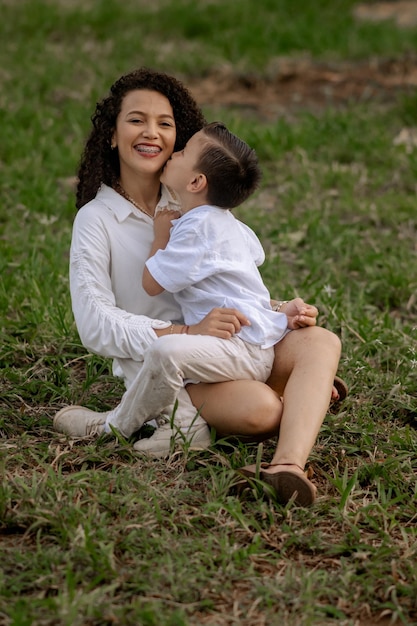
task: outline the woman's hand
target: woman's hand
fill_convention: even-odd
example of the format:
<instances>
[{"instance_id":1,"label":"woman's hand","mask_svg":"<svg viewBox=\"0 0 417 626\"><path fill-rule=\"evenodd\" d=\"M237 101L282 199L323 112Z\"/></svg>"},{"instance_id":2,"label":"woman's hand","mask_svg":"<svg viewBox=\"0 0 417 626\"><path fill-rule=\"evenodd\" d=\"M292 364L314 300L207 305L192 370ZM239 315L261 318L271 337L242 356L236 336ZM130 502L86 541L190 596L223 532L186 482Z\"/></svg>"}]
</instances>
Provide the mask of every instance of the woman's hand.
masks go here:
<instances>
[{"instance_id":1,"label":"woman's hand","mask_svg":"<svg viewBox=\"0 0 417 626\"><path fill-rule=\"evenodd\" d=\"M240 331L241 327L251 325L246 316L236 309L232 308L215 308L207 314L203 320L197 324L189 327L188 334L195 335L200 334L205 335L209 335L225 339L229 339Z\"/></svg>"},{"instance_id":2,"label":"woman's hand","mask_svg":"<svg viewBox=\"0 0 417 626\"><path fill-rule=\"evenodd\" d=\"M309 326L316 326L318 311L315 306L307 304L300 298L296 298L282 305L280 312L285 313L288 320L288 328L294 330Z\"/></svg>"}]
</instances>

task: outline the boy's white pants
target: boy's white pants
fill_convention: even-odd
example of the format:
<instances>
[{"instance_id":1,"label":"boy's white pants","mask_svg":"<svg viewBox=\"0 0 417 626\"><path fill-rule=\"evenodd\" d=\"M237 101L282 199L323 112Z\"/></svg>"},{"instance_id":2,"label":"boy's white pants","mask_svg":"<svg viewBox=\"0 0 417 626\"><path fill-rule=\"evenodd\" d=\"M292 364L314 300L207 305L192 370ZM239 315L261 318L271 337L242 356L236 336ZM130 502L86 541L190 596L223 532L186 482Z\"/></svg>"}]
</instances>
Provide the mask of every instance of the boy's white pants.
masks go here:
<instances>
[{"instance_id":1,"label":"boy's white pants","mask_svg":"<svg viewBox=\"0 0 417 626\"><path fill-rule=\"evenodd\" d=\"M131 382L120 403L107 417L107 429L112 425L127 438L141 428L144 423L160 416L170 417L176 400L178 400L178 406L175 416L175 425L179 428L189 428L191 424L197 425L202 421L191 401L183 384L202 382L208 383L247 379L266 381L272 369L274 354L273 347L266 349L247 343L236 337L227 340L204 335L175 335L165 335L157 339L146 351L143 365L135 379Z\"/></svg>"}]
</instances>

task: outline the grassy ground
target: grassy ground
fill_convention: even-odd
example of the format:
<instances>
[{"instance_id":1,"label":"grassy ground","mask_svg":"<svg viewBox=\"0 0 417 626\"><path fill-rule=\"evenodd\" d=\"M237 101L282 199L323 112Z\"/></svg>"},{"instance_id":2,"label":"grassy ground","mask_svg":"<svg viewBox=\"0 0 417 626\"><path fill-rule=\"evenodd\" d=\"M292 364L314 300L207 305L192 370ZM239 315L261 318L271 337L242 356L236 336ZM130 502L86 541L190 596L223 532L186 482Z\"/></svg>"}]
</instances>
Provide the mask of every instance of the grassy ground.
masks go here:
<instances>
[{"instance_id":1,"label":"grassy ground","mask_svg":"<svg viewBox=\"0 0 417 626\"><path fill-rule=\"evenodd\" d=\"M414 144L397 142L402 130L415 127L417 96L413 90L382 101L353 102L313 113L299 107L291 116L271 119L236 109L219 109L223 119L257 149L266 173L261 191L238 212L260 235L268 254L262 273L273 295L286 299L298 293L320 308L320 323L339 334L344 346L340 369L352 392L341 408L329 414L309 462L319 489L319 499L313 509L282 508L256 487L237 497L235 468L257 457L257 447L224 442L201 454L190 451L162 463L133 456L129 443L107 439L71 442L51 430L53 412L71 402L102 410L115 406L123 388L111 376L107 360L85 353L73 323L68 292L67 261L74 207L72 181L93 106L119 74L146 63L194 81L227 64L239 73L269 78L278 59L309 53L314 61L338 62L375 58L412 59L417 43L416 29L399 30L393 23L358 23L352 18L352 1L240 0L236 2L146 1L2 0L0 25L1 191L0 224L0 368L0 625L208 625L277 626L342 624L347 626L391 623L417 624L416 524L417 518L417 268L416 223L417 158ZM275 442L266 442L263 452L266 459Z\"/></svg>"}]
</instances>

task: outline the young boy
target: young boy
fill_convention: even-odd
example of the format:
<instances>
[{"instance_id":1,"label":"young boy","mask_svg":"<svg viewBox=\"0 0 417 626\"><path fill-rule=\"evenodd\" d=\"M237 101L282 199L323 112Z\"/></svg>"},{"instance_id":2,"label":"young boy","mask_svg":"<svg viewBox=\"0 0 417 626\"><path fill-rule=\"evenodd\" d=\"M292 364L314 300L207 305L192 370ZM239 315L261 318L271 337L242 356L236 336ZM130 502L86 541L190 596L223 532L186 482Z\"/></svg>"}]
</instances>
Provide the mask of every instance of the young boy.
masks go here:
<instances>
[{"instance_id":1,"label":"young boy","mask_svg":"<svg viewBox=\"0 0 417 626\"><path fill-rule=\"evenodd\" d=\"M289 331L315 324L316 310L297 298L289 303L280 303L272 309L269 295L257 268L264 261L264 252L256 234L233 216L230 210L248 198L258 185L261 175L256 154L247 144L229 132L223 124L216 122L205 127L191 138L183 151L175 153L167 163L160 180L178 196L184 214L173 222L170 212L158 214L154 221L154 239L142 278L143 286L149 295L157 295L165 289L172 293L181 307L185 323L179 335L177 325L172 324L171 333L158 338L146 351L141 380L137 387L134 405L140 409L144 421L156 415L169 415L188 383L252 379L266 381L273 365L274 347ZM272 464L262 465L260 477L272 486L281 502L286 502L295 494L296 504L307 505L314 501L316 489L293 459L278 457L278 448ZM207 334L207 328L200 330L206 315L218 306L240 313L238 328L225 324L224 333ZM294 441L312 439L308 430L306 438L292 431L288 418L282 438L292 454ZM246 476L255 476L258 469L253 465L240 470ZM146 440L135 443L135 449L146 451Z\"/></svg>"},{"instance_id":2,"label":"young boy","mask_svg":"<svg viewBox=\"0 0 417 626\"><path fill-rule=\"evenodd\" d=\"M259 184L261 173L255 152L219 122L214 122L195 134L188 142L184 150L173 154L163 170L161 181L177 194L182 208L182 217L174 221L170 231L169 215L162 216L154 222L155 238L143 275L143 286L149 295L156 295L166 290L173 294L181 308L185 322L184 333L188 333L188 327L198 323L215 307L233 308L243 312L249 321L228 340L200 334L199 359L202 368L197 377L200 382L217 382L225 380L228 372L231 379L251 378L265 382L270 374L274 357L273 347L289 331L303 326L303 302L300 298L300 314L289 318L285 314L272 309L269 293L258 270L265 257L262 246L253 231L234 217L230 210L240 204L252 194ZM184 345L182 337L176 335L177 341L181 342L185 350L196 351L198 340Z\"/></svg>"},{"instance_id":3,"label":"young boy","mask_svg":"<svg viewBox=\"0 0 417 626\"><path fill-rule=\"evenodd\" d=\"M228 131L223 124L216 122L205 127L189 140L184 150L173 154L163 170L161 181L178 195L183 215L171 223L172 213L156 216L154 223L154 241L143 274L143 286L149 295L157 295L165 289L173 294L181 308L185 323L182 334L169 334L159 338L148 350L145 360L148 385L143 381L144 392L141 399L146 397L146 406L153 402L153 410L173 407L187 383L253 379L266 382L271 371L275 354L273 346L291 330L308 326L311 309L300 298L272 309L269 295L257 267L264 261L264 252L256 234L233 216L230 210L246 200L259 184L261 176L256 154L248 145ZM316 489L304 474L301 466L281 461L276 468L273 463L260 471L261 478L272 485L280 502L285 503L294 495L297 504L308 505L314 501ZM195 335L196 325L214 308L220 306L242 312L246 317L235 332L225 331L224 338L203 334ZM257 466L248 466L240 471L245 476L256 476ZM291 315L279 311L281 307ZM193 334L187 334L190 326ZM140 443L138 449L147 446Z\"/></svg>"}]
</instances>

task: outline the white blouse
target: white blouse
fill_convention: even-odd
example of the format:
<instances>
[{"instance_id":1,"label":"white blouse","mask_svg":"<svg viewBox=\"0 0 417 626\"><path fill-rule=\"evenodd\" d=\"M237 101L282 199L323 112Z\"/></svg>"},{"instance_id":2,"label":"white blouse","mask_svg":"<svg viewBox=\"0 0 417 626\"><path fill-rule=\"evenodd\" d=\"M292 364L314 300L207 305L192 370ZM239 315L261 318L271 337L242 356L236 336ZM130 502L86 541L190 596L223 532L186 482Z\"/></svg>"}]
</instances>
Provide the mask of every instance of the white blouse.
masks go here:
<instances>
[{"instance_id":1,"label":"white blouse","mask_svg":"<svg viewBox=\"0 0 417 626\"><path fill-rule=\"evenodd\" d=\"M180 310L170 293L164 292L157 296L149 296L142 287L142 273L154 236L152 219L138 210L129 202L108 186L102 185L95 198L79 210L74 221L70 255L70 285L73 313L82 343L90 351L113 359L113 370L115 375L123 377L127 386L138 373L146 348L158 338L153 329L168 327L172 321L182 322ZM162 194L156 210L164 208L179 210L179 205L166 188L162 186Z\"/></svg>"}]
</instances>

